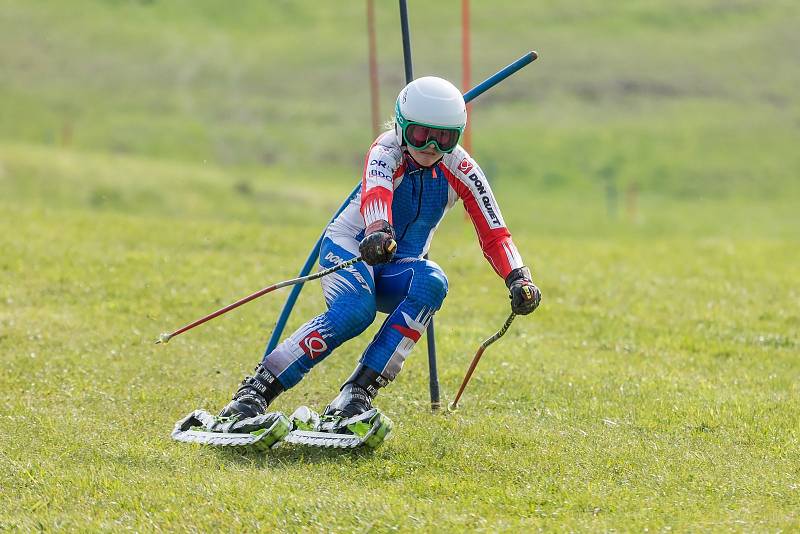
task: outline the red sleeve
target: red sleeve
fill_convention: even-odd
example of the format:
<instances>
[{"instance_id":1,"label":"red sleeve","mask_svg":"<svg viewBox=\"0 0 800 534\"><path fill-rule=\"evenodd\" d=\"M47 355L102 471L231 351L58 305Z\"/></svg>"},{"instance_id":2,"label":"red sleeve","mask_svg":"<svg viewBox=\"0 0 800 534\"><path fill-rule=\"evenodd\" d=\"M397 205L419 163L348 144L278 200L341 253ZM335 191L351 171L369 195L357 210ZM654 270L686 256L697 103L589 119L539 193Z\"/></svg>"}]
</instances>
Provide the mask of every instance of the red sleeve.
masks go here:
<instances>
[{"instance_id":1,"label":"red sleeve","mask_svg":"<svg viewBox=\"0 0 800 534\"><path fill-rule=\"evenodd\" d=\"M504 222L498 205L487 180L481 169L465 151L461 150L457 155L464 156L451 167L442 163L441 167L450 185L464 204L465 209L470 217L476 230L483 253L498 275L505 279L511 271L524 265L521 257Z\"/></svg>"},{"instance_id":2,"label":"red sleeve","mask_svg":"<svg viewBox=\"0 0 800 534\"><path fill-rule=\"evenodd\" d=\"M360 210L367 226L378 220L385 220L392 224L391 206L393 195L393 181L398 173L402 174L403 170L396 150L380 144L380 137L370 148L365 159L361 190L361 203Z\"/></svg>"}]
</instances>

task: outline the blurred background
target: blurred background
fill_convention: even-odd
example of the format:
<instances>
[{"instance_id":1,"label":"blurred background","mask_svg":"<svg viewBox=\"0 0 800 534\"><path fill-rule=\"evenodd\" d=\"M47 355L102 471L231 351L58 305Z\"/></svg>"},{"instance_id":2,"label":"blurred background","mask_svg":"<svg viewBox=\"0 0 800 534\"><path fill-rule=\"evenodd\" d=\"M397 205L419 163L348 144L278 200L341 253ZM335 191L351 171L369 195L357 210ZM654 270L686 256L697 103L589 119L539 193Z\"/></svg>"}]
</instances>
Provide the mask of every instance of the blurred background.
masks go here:
<instances>
[{"instance_id":1,"label":"blurred background","mask_svg":"<svg viewBox=\"0 0 800 534\"><path fill-rule=\"evenodd\" d=\"M208 168L226 183L223 189L246 204L199 206L211 214L256 219L270 201L264 173L288 180L300 174L334 197L320 201L327 212L336 208L358 174L364 153L373 138L370 118L366 2L323 3L307 1L169 1L80 0L71 2L1 0L0 5L0 182L4 201L142 212L180 212L197 195L180 189L181 178ZM800 41L798 5L795 1L644 0L603 3L576 1L472 2L472 82L476 83L531 49L539 50L541 59L474 102L472 120L474 154L500 190L526 192L513 218L543 231L578 234L612 231L750 233L797 237L800 157ZM412 2L410 17L415 76L435 74L461 84L461 1ZM381 117L389 120L395 96L404 82L397 2L378 2L375 7ZM155 161L168 163L173 178L156 178L141 169L119 173L121 166ZM124 156L109 166L101 155ZM164 198L168 191L181 191L183 198Z\"/></svg>"},{"instance_id":2,"label":"blurred background","mask_svg":"<svg viewBox=\"0 0 800 534\"><path fill-rule=\"evenodd\" d=\"M472 153L487 173L514 239L543 293L543 304L531 318L519 319L482 360L457 416L430 416L425 346L419 346L378 404L397 424L397 438L370 457L309 455L289 449L255 459L178 446L167 438L175 421L194 408L219 409L261 357L286 293L269 295L159 347L153 339L269 284L295 276L327 221L359 179L365 152L373 141L366 1L257 0L0 0L0 429L0 528L150 531L169 521L172 530L255 530L272 523L286 530L478 530L500 525L496 530L797 530L800 291L800 3L796 0L587 0L471 1L471 81L477 83L533 48L541 58L473 102ZM451 399L478 344L498 328L508 313L507 288L482 258L474 231L458 207L440 226L430 254L449 275L450 292L435 321L443 402ZM415 76L440 75L461 86L461 0L408 0ZM404 77L397 1L374 1L380 118L388 120ZM344 346L273 406L288 413L301 404L321 409L348 376L379 320L369 331ZM287 326L287 334L325 307L318 285L308 285Z\"/></svg>"}]
</instances>

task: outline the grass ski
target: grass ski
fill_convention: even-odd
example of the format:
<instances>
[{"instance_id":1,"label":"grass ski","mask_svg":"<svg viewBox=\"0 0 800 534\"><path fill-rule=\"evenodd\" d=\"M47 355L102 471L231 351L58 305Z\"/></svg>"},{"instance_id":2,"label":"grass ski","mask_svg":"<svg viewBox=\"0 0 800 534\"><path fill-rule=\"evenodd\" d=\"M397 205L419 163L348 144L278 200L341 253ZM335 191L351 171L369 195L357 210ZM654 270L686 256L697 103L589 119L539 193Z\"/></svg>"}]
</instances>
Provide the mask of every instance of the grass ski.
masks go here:
<instances>
[{"instance_id":1,"label":"grass ski","mask_svg":"<svg viewBox=\"0 0 800 534\"><path fill-rule=\"evenodd\" d=\"M364 446L374 449L381 445L389 436L393 427L392 421L386 416L374 408L362 414L348 418L321 416L306 406L300 406L290 417L294 428L285 439L286 443L323 448L356 448Z\"/></svg>"},{"instance_id":2,"label":"grass ski","mask_svg":"<svg viewBox=\"0 0 800 534\"><path fill-rule=\"evenodd\" d=\"M196 410L176 423L171 435L174 440L187 443L195 443L217 447L244 447L264 452L279 445L282 441L293 444L323 448L338 448L347 449L363 447L374 449L381 445L389 436L393 427L392 420L374 408L362 414L349 418L321 416L306 406L301 406L288 418L278 411L239 421L234 418L225 418L213 415L204 410Z\"/></svg>"},{"instance_id":3,"label":"grass ski","mask_svg":"<svg viewBox=\"0 0 800 534\"><path fill-rule=\"evenodd\" d=\"M183 419L177 422L171 435L174 440L187 443L196 443L218 447L237 447L250 448L260 451L265 451L276 446L288 435L292 428L291 422L281 412L274 412L239 421L234 418L223 418L215 416L204 410L196 410Z\"/></svg>"}]
</instances>

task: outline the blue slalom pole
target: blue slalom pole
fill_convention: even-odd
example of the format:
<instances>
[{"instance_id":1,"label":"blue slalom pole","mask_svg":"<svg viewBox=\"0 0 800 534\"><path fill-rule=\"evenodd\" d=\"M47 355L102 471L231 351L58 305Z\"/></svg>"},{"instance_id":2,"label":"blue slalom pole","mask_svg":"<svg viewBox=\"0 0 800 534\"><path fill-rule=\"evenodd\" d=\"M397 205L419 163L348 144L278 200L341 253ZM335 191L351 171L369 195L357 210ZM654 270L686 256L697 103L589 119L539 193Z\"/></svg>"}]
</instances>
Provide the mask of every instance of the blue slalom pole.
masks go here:
<instances>
[{"instance_id":1,"label":"blue slalom pole","mask_svg":"<svg viewBox=\"0 0 800 534\"><path fill-rule=\"evenodd\" d=\"M275 328L270 338L265 352L265 356L272 352L280 341L280 338L293 308L304 284L296 284L292 289L284 305ZM321 245L324 235L326 229L344 210L350 202L358 193L361 187L361 183L359 182L325 227L322 233L313 247L307 259L300 272L302 277L308 275L315 264L318 258Z\"/></svg>"},{"instance_id":2,"label":"blue slalom pole","mask_svg":"<svg viewBox=\"0 0 800 534\"><path fill-rule=\"evenodd\" d=\"M464 94L464 100L468 103L486 91L499 83L529 64L539 57L535 51L531 51L521 57L485 80Z\"/></svg>"},{"instance_id":3,"label":"blue slalom pole","mask_svg":"<svg viewBox=\"0 0 800 534\"><path fill-rule=\"evenodd\" d=\"M518 71L538 58L536 51L531 51L477 85L464 94L465 102L469 102ZM284 305L266 348L265 355L273 351L279 342L289 317L304 284L299 284L294 286ZM298 276L301 277L309 274L317 260L323 235L322 234L313 247ZM332 218L331 222L343 211L360 190L361 186L360 181Z\"/></svg>"}]
</instances>

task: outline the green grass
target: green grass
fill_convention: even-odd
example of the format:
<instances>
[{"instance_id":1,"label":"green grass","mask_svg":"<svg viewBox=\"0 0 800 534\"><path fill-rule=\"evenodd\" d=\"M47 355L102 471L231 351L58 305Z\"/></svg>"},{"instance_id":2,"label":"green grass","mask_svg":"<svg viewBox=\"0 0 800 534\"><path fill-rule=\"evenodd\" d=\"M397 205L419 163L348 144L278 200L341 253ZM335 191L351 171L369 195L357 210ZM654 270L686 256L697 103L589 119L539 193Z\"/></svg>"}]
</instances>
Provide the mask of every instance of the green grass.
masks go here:
<instances>
[{"instance_id":1,"label":"green grass","mask_svg":"<svg viewBox=\"0 0 800 534\"><path fill-rule=\"evenodd\" d=\"M534 316L518 318L504 338L488 349L456 414L428 413L425 342L413 352L399 378L376 401L395 423L395 437L372 454L282 448L262 456L181 445L168 439L174 421L199 406L217 410L259 359L286 293L267 296L159 347L154 337L274 281L294 276L319 232L355 181L369 136L362 3L242 2L239 10L214 2L0 2L0 495L0 530L269 531L793 531L800 528L800 358L800 186L798 64L787 51L798 48L795 2L624 2L603 6L578 1L474 5L475 78L498 69L530 47L543 53L538 62L475 102L475 153L491 176L506 219L545 296ZM451 290L435 323L444 399L451 399L479 342L500 327L508 311L507 291L481 256L471 226L456 209L440 228L431 253L449 275ZM456 20L447 3L424 7L411 1L416 70L459 79L456 26L425 32L433 21ZM332 398L375 330L346 344L273 406L288 413L301 403L320 409ZM395 3L378 7L384 113L402 81ZM325 306L315 284L306 288L289 325L292 329ZM633 210L625 196L634 183L640 192ZM617 189L617 206L605 201L610 185Z\"/></svg>"}]
</instances>

